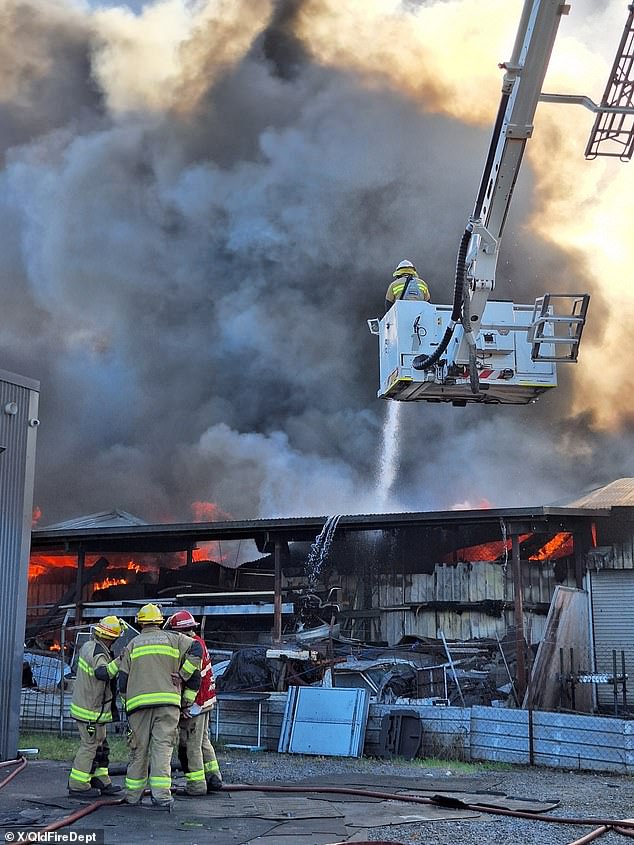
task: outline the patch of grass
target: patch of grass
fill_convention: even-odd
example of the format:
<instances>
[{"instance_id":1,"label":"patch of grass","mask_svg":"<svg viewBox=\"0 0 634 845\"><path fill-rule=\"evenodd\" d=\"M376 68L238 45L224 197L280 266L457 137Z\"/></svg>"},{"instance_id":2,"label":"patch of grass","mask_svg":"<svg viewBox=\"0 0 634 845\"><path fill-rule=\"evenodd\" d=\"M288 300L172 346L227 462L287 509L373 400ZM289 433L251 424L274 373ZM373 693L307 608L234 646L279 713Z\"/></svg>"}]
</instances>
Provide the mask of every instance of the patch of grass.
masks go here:
<instances>
[{"instance_id":1,"label":"patch of grass","mask_svg":"<svg viewBox=\"0 0 634 845\"><path fill-rule=\"evenodd\" d=\"M77 735L61 737L53 732L25 732L20 734L19 743L19 748L39 748L39 753L37 759L47 760L72 761L78 747L79 739ZM128 758L128 749L125 739L118 735L108 734L108 741L110 752L110 761L113 763L126 762Z\"/></svg>"},{"instance_id":2,"label":"patch of grass","mask_svg":"<svg viewBox=\"0 0 634 845\"><path fill-rule=\"evenodd\" d=\"M413 760L405 761L409 764L413 764L422 768L441 768L455 772L470 773L483 771L504 770L511 770L513 766L507 763L469 762L451 759L452 760L433 758L417 758Z\"/></svg>"},{"instance_id":3,"label":"patch of grass","mask_svg":"<svg viewBox=\"0 0 634 845\"><path fill-rule=\"evenodd\" d=\"M367 757L358 759L366 761L371 768L377 763L389 763L409 768L436 769L465 774L487 771L509 771L516 768L513 764L503 763L477 762L468 762L460 760L432 757L418 757L410 759L397 757L376 758Z\"/></svg>"}]
</instances>

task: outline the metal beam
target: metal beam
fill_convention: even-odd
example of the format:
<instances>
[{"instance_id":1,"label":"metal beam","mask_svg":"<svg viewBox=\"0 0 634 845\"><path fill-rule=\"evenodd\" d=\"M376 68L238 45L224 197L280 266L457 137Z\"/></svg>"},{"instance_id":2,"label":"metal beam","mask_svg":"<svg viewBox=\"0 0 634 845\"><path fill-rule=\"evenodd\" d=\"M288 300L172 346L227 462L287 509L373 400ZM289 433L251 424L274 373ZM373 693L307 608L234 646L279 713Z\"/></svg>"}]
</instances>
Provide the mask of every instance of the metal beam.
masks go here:
<instances>
[{"instance_id":1,"label":"metal beam","mask_svg":"<svg viewBox=\"0 0 634 845\"><path fill-rule=\"evenodd\" d=\"M589 96L581 95L551 94L543 92L539 97L540 101L545 102L581 105L594 113L625 115L634 115L634 108L630 107L599 105L594 102Z\"/></svg>"},{"instance_id":2,"label":"metal beam","mask_svg":"<svg viewBox=\"0 0 634 845\"><path fill-rule=\"evenodd\" d=\"M260 604L213 605L195 606L170 606L169 611L186 610L195 616L234 616L273 615L275 611L275 604L267 603ZM125 618L135 617L141 605L127 606L120 606L115 603L98 607L86 606L83 613L84 619L98 619L110 613ZM281 603L280 614L292 614L295 606L291 603Z\"/></svg>"},{"instance_id":3,"label":"metal beam","mask_svg":"<svg viewBox=\"0 0 634 845\"><path fill-rule=\"evenodd\" d=\"M513 533L512 540L512 564L514 591L514 604L516 647L516 687L518 699L522 702L527 684L525 656L525 645L523 611L523 590L521 569L519 536Z\"/></svg>"},{"instance_id":4,"label":"metal beam","mask_svg":"<svg viewBox=\"0 0 634 845\"><path fill-rule=\"evenodd\" d=\"M274 550L274 614L273 643L279 645L282 640L282 606L281 583L282 576L281 571L281 542L276 539Z\"/></svg>"}]
</instances>

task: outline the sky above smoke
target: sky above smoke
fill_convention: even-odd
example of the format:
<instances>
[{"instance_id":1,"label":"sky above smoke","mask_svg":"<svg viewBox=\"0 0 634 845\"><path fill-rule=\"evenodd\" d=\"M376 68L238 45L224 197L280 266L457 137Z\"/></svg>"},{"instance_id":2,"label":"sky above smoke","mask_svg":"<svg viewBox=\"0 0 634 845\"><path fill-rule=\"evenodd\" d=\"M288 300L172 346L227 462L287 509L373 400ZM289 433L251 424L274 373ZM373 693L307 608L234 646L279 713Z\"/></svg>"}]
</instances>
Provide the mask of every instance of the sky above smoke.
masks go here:
<instances>
[{"instance_id":1,"label":"sky above smoke","mask_svg":"<svg viewBox=\"0 0 634 845\"><path fill-rule=\"evenodd\" d=\"M541 105L505 233L495 296L529 302L546 290L591 291L593 299L578 365L560 370L561 388L530 407L399 406L395 480L389 497L377 487L387 406L377 399L378 351L364 321L380 314L394 264L406 257L416 263L438 302L451 302L456 248L474 200L499 97L499 62L509 58L521 9L520 0L349 0L166 0L155 2L0 0L0 284L3 305L0 326L0 367L41 380L35 499L44 524L117 506L152 521L190 521L194 502L211 502L234 518L435 509L463 506L540 504L634 472L629 327L634 298L628 249L634 210L634 165L582 159L592 115L571 106ZM626 3L576 0L561 27L545 89L601 97L626 16Z\"/></svg>"}]
</instances>

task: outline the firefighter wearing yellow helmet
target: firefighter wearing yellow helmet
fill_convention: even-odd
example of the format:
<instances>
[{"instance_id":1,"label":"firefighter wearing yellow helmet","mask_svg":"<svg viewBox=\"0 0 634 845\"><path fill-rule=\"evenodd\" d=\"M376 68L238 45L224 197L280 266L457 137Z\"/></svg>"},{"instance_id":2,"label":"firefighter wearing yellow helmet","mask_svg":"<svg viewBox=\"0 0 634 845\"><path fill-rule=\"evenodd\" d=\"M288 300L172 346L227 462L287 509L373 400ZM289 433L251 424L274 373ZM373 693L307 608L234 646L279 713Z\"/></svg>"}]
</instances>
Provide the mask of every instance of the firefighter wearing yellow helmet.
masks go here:
<instances>
[{"instance_id":1,"label":"firefighter wearing yellow helmet","mask_svg":"<svg viewBox=\"0 0 634 845\"><path fill-rule=\"evenodd\" d=\"M198 642L202 648L201 670L201 683L194 702L188 712L184 714L179 724L178 755L186 781L185 794L191 796L202 795L223 789L222 777L214 748L209 737L209 720L211 712L216 703L216 693L214 676L211 661L204 639L196 633L197 623L191 613L186 610L179 610L167 619L166 628L184 633Z\"/></svg>"},{"instance_id":2,"label":"firefighter wearing yellow helmet","mask_svg":"<svg viewBox=\"0 0 634 845\"><path fill-rule=\"evenodd\" d=\"M121 787L113 785L108 772L109 750L106 734L106 724L118 716L115 703L116 684L119 662L113 655L112 646L122 632L124 624L117 617L109 615L102 618L93 628L91 639L83 645L79 653L76 676L70 709L71 716L76 720L80 737L80 745L73 761L68 783L69 794L74 797L87 798L113 794L120 791Z\"/></svg>"},{"instance_id":3,"label":"firefighter wearing yellow helmet","mask_svg":"<svg viewBox=\"0 0 634 845\"><path fill-rule=\"evenodd\" d=\"M163 615L159 606L149 603L140 608L135 619L142 631L128 643L122 652L119 676L119 688L124 699L129 727L128 739L130 756L125 781L125 801L129 804L140 804L145 787L150 786L152 805L170 811L174 803L171 794L171 758L181 712L187 710L195 700L200 683L200 663L203 650L195 640L176 631L162 630Z\"/></svg>"},{"instance_id":4,"label":"firefighter wearing yellow helmet","mask_svg":"<svg viewBox=\"0 0 634 845\"><path fill-rule=\"evenodd\" d=\"M401 299L409 300L430 301L430 294L429 289L425 281L418 277L416 269L413 263L408 260L403 260L396 267L393 274L393 280L389 285L385 297L385 311L389 310L395 301Z\"/></svg>"}]
</instances>

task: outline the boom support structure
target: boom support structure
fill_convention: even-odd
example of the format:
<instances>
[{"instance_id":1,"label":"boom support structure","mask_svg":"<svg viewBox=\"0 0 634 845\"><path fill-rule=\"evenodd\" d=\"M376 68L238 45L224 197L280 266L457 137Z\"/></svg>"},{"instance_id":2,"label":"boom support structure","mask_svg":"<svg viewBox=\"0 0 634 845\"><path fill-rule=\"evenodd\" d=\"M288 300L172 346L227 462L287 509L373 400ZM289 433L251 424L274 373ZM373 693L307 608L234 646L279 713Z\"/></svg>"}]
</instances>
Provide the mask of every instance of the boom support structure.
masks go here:
<instances>
[{"instance_id":1,"label":"boom support structure","mask_svg":"<svg viewBox=\"0 0 634 845\"><path fill-rule=\"evenodd\" d=\"M466 288L464 295L466 306L463 311L464 334L455 357L456 364L468 364L481 324L484 308L495 285L495 276L501 240L527 140L532 136L534 117L562 15L568 13L570 7L559 0L527 0L524 6L511 59L500 66L505 70L498 114L474 209L468 224L471 234L466 260Z\"/></svg>"}]
</instances>

